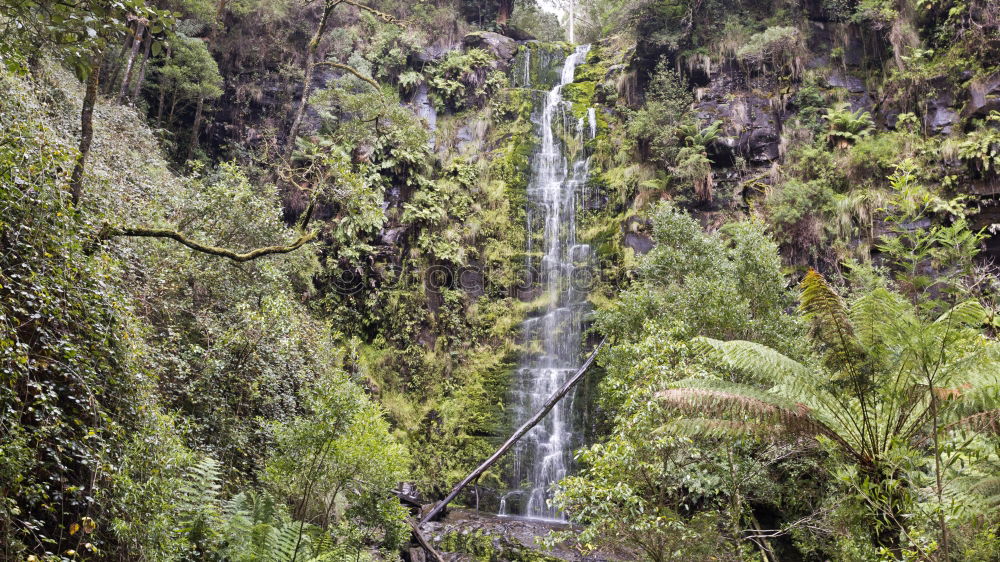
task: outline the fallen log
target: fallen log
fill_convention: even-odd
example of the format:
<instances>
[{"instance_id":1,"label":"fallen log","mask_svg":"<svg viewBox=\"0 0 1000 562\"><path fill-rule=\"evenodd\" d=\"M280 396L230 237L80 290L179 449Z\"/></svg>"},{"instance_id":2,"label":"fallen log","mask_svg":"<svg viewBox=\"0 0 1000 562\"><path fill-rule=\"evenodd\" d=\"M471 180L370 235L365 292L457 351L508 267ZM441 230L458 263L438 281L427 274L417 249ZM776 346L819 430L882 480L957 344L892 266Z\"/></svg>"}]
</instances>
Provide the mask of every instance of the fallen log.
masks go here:
<instances>
[{"instance_id":1,"label":"fallen log","mask_svg":"<svg viewBox=\"0 0 1000 562\"><path fill-rule=\"evenodd\" d=\"M430 544L429 542L420 530L418 525L411 519L407 517L407 521L411 528L411 529L419 544L424 550L430 558L432 560L436 562L444 562L443 558L440 555Z\"/></svg>"},{"instance_id":2,"label":"fallen log","mask_svg":"<svg viewBox=\"0 0 1000 562\"><path fill-rule=\"evenodd\" d=\"M492 465L524 435L542 420L549 411L571 390L589 368L606 341L606 337L598 344L585 362L545 403L533 416L517 429L505 443L485 461L469 474L457 485L453 488L449 494L423 517L419 524L422 525L430 521L470 483L475 480Z\"/></svg>"}]
</instances>

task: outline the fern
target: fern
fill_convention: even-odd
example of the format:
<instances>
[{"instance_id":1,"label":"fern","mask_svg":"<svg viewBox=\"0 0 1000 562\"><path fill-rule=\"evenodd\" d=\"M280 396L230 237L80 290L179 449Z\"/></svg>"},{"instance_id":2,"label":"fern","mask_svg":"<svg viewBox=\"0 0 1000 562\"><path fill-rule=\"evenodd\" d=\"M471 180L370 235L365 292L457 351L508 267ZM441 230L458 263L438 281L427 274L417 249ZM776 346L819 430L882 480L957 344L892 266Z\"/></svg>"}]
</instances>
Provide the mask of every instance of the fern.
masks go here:
<instances>
[{"instance_id":1,"label":"fern","mask_svg":"<svg viewBox=\"0 0 1000 562\"><path fill-rule=\"evenodd\" d=\"M270 530L269 544L270 558L276 562L290 562L297 559L304 559L307 557L300 554L308 547L308 537L300 532L300 524L292 522Z\"/></svg>"},{"instance_id":2,"label":"fern","mask_svg":"<svg viewBox=\"0 0 1000 562\"><path fill-rule=\"evenodd\" d=\"M251 492L238 494L226 504L225 514L226 522L224 530L227 544L226 558L235 562L308 562L322 558L332 560L339 558L333 554L342 553L341 549L330 533L314 525L292 519L286 506L277 502L271 495Z\"/></svg>"},{"instance_id":3,"label":"fern","mask_svg":"<svg viewBox=\"0 0 1000 562\"><path fill-rule=\"evenodd\" d=\"M202 552L214 550L219 537L216 532L222 516L222 506L220 498L221 482L219 463L211 457L205 457L202 461L190 468L184 485L179 488L178 506L180 511L181 530L195 549Z\"/></svg>"},{"instance_id":4,"label":"fern","mask_svg":"<svg viewBox=\"0 0 1000 562\"><path fill-rule=\"evenodd\" d=\"M841 103L828 110L824 117L828 123L829 129L826 136L829 143L840 148L845 148L855 143L870 132L874 125L870 113L861 110L851 111L849 103Z\"/></svg>"},{"instance_id":5,"label":"fern","mask_svg":"<svg viewBox=\"0 0 1000 562\"><path fill-rule=\"evenodd\" d=\"M1000 425L1000 346L985 344L976 328L986 316L977 303L962 303L932 322L919 320L911 304L886 290L875 290L848 307L821 275L811 270L803 281L800 307L813 324L813 337L823 361L816 366L799 363L770 348L751 342L696 338L694 349L749 377L753 383L765 385L765 389L710 379L695 379L678 382L658 396L664 405L698 422L688 422L686 430L704 429L707 435L739 430L739 422L752 432L768 426L780 427L786 435L826 437L859 463L871 469L887 460L894 443L927 444L929 427L950 419L948 429L971 428L981 431L995 431Z\"/></svg>"}]
</instances>

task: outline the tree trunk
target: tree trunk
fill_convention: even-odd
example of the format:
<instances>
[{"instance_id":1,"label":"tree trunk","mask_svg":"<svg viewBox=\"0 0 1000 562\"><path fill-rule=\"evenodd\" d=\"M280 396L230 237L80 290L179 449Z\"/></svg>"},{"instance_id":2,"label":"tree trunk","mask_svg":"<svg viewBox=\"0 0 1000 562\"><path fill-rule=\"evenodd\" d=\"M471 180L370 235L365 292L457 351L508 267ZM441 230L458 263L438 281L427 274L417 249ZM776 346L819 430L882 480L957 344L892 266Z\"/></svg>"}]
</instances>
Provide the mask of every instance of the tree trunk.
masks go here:
<instances>
[{"instance_id":1,"label":"tree trunk","mask_svg":"<svg viewBox=\"0 0 1000 562\"><path fill-rule=\"evenodd\" d=\"M546 415L575 385L587 371L606 342L606 338L600 342L580 368L550 397L534 415L517 429L512 436L485 461L469 474L457 485L451 491L443 500L435 505L421 520L420 525L429 522L469 484L477 479L523 436L543 419Z\"/></svg>"},{"instance_id":2,"label":"tree trunk","mask_svg":"<svg viewBox=\"0 0 1000 562\"><path fill-rule=\"evenodd\" d=\"M199 140L199 131L202 118L204 102L204 95L199 95L189 145L187 157L186 159L189 160L193 157L194 151L198 148Z\"/></svg>"},{"instance_id":3,"label":"tree trunk","mask_svg":"<svg viewBox=\"0 0 1000 562\"><path fill-rule=\"evenodd\" d=\"M514 0L500 0L498 3L498 7L496 21L497 26L502 28L505 27L511 18L514 6Z\"/></svg>"},{"instance_id":4,"label":"tree trunk","mask_svg":"<svg viewBox=\"0 0 1000 562\"><path fill-rule=\"evenodd\" d=\"M137 22L136 32L132 42L132 46L125 67L124 76L122 80L117 99L117 103L121 104L124 100L132 77L132 72L134 67L134 63L140 46L142 44L145 27L142 22Z\"/></svg>"},{"instance_id":5,"label":"tree trunk","mask_svg":"<svg viewBox=\"0 0 1000 562\"><path fill-rule=\"evenodd\" d=\"M94 57L91 72L88 77L81 115L81 135L79 145L79 153L71 175L70 183L71 197L74 206L78 206L82 197L83 188L82 184L87 158L89 154L93 137L93 114L100 83L101 59L99 55Z\"/></svg>"},{"instance_id":6,"label":"tree trunk","mask_svg":"<svg viewBox=\"0 0 1000 562\"><path fill-rule=\"evenodd\" d=\"M323 14L307 47L301 97L297 106L287 138L286 152L289 156L293 150L308 100L315 63L315 55L326 28L333 9L339 2L332 2L328 0L324 7Z\"/></svg>"},{"instance_id":7,"label":"tree trunk","mask_svg":"<svg viewBox=\"0 0 1000 562\"><path fill-rule=\"evenodd\" d=\"M148 32L145 37L145 43L144 54L138 77L133 88L131 96L133 103L138 99L145 79L148 62L151 52L152 36Z\"/></svg>"},{"instance_id":8,"label":"tree trunk","mask_svg":"<svg viewBox=\"0 0 1000 562\"><path fill-rule=\"evenodd\" d=\"M172 90L171 99L171 103L169 113L167 119L167 125L168 127L173 123L175 111L178 99L177 96L177 89L176 87Z\"/></svg>"},{"instance_id":9,"label":"tree trunk","mask_svg":"<svg viewBox=\"0 0 1000 562\"><path fill-rule=\"evenodd\" d=\"M160 82L159 103L158 105L157 120L156 119L158 129L161 126L162 122L163 113L166 94L166 82L161 73ZM171 49L168 43L166 53L166 65L171 60Z\"/></svg>"},{"instance_id":10,"label":"tree trunk","mask_svg":"<svg viewBox=\"0 0 1000 562\"><path fill-rule=\"evenodd\" d=\"M575 43L575 4L576 4L575 0L569 0L568 21L568 27L569 43Z\"/></svg>"},{"instance_id":11,"label":"tree trunk","mask_svg":"<svg viewBox=\"0 0 1000 562\"><path fill-rule=\"evenodd\" d=\"M117 63L125 54L132 44L129 40L134 38L130 34L123 43L116 57L106 61L106 67L105 77L108 78L105 82L104 90L106 95L111 95L114 86L117 82L118 75L121 70L121 65Z\"/></svg>"},{"instance_id":12,"label":"tree trunk","mask_svg":"<svg viewBox=\"0 0 1000 562\"><path fill-rule=\"evenodd\" d=\"M218 0L216 10L215 16L210 34L210 37L214 38L215 32L221 27L222 23L222 16L226 7L227 0Z\"/></svg>"}]
</instances>

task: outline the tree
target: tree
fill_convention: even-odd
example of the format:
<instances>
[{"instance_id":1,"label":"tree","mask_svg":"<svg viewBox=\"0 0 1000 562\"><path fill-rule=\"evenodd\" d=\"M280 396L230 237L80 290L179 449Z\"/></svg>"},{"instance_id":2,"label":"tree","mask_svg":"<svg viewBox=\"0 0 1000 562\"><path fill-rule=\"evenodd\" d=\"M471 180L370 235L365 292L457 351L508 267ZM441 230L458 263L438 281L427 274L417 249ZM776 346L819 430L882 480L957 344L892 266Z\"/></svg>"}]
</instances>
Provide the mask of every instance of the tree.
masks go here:
<instances>
[{"instance_id":1,"label":"tree","mask_svg":"<svg viewBox=\"0 0 1000 562\"><path fill-rule=\"evenodd\" d=\"M358 553L368 544L376 542L394 551L408 537L409 528L405 521L406 512L391 492L404 475L407 458L402 446L394 442L380 407L366 399L360 399L361 389L349 380L345 372L336 370L311 388L307 414L276 426L277 451L267 468L266 477L271 486L291 503L294 517L302 525L310 523L336 535ZM353 530L343 523L353 519ZM380 462L371 462L377 454Z\"/></svg>"},{"instance_id":2,"label":"tree","mask_svg":"<svg viewBox=\"0 0 1000 562\"><path fill-rule=\"evenodd\" d=\"M498 0L497 5L497 10L496 23L498 27L505 28L513 13L514 0Z\"/></svg>"},{"instance_id":3,"label":"tree","mask_svg":"<svg viewBox=\"0 0 1000 562\"><path fill-rule=\"evenodd\" d=\"M178 103L195 103L195 111L187 151L187 159L191 158L198 146L199 137L205 102L222 96L222 79L215 61L203 40L178 33L168 44L162 63L156 69L159 91L157 114L157 124L162 123L169 96L169 110L165 120L168 125L172 123Z\"/></svg>"},{"instance_id":4,"label":"tree","mask_svg":"<svg viewBox=\"0 0 1000 562\"><path fill-rule=\"evenodd\" d=\"M295 110L286 141L287 152L289 156L294 149L295 144L308 101L311 89L313 73L316 66L316 54L320 44L327 31L333 11L341 4L346 4L367 12L387 22L393 22L394 18L390 15L382 12L353 0L324 0L321 14L314 31L307 44L303 67L304 73L301 88L301 95ZM346 65L338 63L325 63L343 69L372 83L371 79L365 77L355 69Z\"/></svg>"},{"instance_id":5,"label":"tree","mask_svg":"<svg viewBox=\"0 0 1000 562\"><path fill-rule=\"evenodd\" d=\"M85 93L80 117L81 131L78 147L79 152L71 176L69 187L74 204L79 204L83 190L83 177L93 138L93 114L100 86L102 58L107 47L133 33L130 26L133 21L147 23L138 25L138 30L153 21L165 28L173 26L173 16L171 12L147 6L143 0L126 0L111 2L100 0L80 0L73 2L57 2L45 0L17 0L0 6L0 15L18 23L23 40L15 44L17 48L38 54L50 49L58 52L62 60L77 71L78 76L85 80Z\"/></svg>"},{"instance_id":6,"label":"tree","mask_svg":"<svg viewBox=\"0 0 1000 562\"><path fill-rule=\"evenodd\" d=\"M834 448L848 465L849 480L862 497L875 522L874 544L897 553L908 538L909 527L904 514L920 491L907 488L897 458L910 448L930 446L934 459L935 494L943 549L947 550L947 530L944 525L945 489L942 440L950 431L965 427L984 428L1000 419L1000 347L979 335L985 312L977 302L960 303L933 320L922 319L905 299L884 289L875 290L848 306L818 273L812 271L803 279L800 308L812 324L812 340L818 360L801 363L756 342L700 339L704 352L745 377L741 383L708 378L680 380L658 394L659 401L695 422L696 430L707 435L725 431L760 434L777 430L789 438L813 438ZM960 455L961 443L951 445Z\"/></svg>"}]
</instances>

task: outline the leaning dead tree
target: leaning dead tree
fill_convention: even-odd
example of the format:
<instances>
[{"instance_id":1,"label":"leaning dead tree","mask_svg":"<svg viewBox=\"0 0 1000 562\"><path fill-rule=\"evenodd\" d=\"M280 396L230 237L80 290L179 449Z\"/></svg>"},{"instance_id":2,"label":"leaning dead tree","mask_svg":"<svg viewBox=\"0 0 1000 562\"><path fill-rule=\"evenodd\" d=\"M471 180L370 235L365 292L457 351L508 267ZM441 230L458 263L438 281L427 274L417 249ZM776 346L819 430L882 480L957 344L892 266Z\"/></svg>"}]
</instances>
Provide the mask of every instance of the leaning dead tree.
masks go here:
<instances>
[{"instance_id":1,"label":"leaning dead tree","mask_svg":"<svg viewBox=\"0 0 1000 562\"><path fill-rule=\"evenodd\" d=\"M532 417L523 424L490 457L464 478L459 484L454 487L448 495L424 516L420 523L422 525L430 521L442 511L465 487L478 478L513 446L522 437L543 419L546 415L582 378L591 365L606 342L606 337L596 347L584 363L543 405Z\"/></svg>"}]
</instances>

